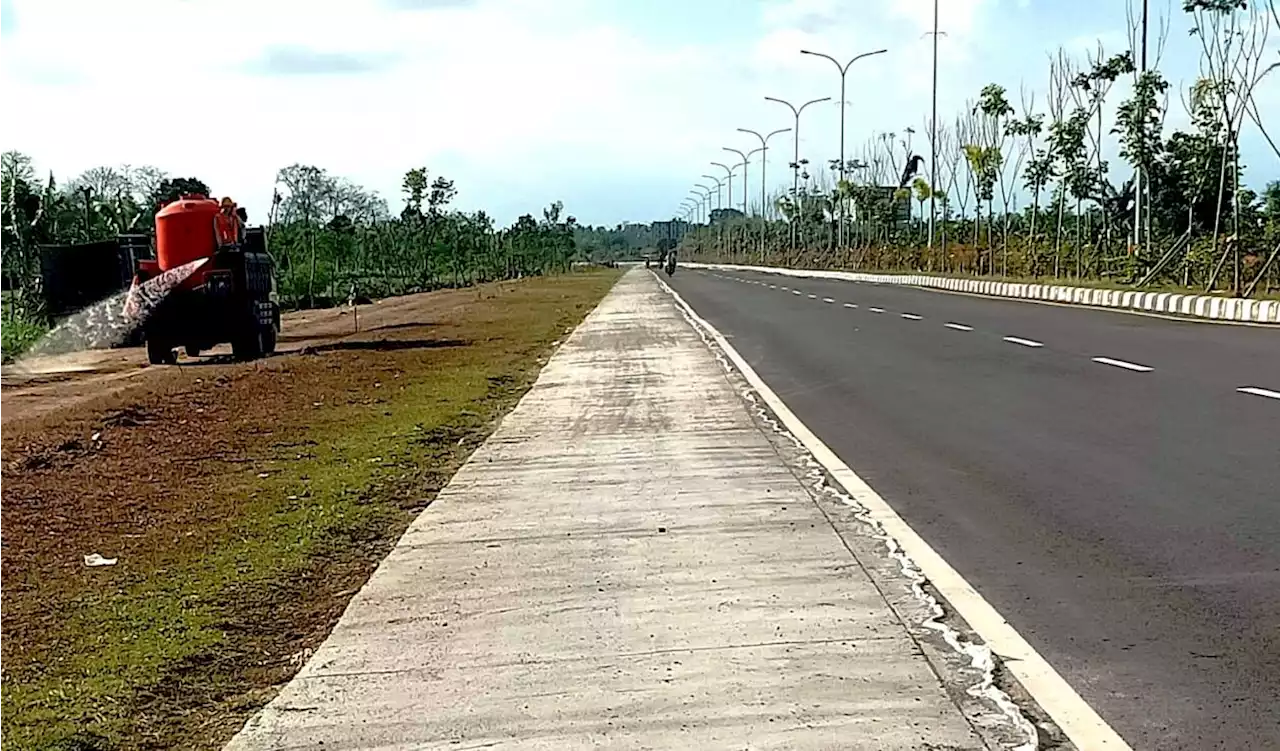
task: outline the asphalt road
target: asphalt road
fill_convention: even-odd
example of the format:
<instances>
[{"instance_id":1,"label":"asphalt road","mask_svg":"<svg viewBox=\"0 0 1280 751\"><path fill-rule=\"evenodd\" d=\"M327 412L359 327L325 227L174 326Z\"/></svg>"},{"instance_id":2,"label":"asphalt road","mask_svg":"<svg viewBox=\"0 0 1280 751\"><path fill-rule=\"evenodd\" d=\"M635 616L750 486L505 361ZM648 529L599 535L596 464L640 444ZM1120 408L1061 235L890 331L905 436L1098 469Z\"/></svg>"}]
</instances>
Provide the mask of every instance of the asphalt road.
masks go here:
<instances>
[{"instance_id":1,"label":"asphalt road","mask_svg":"<svg viewBox=\"0 0 1280 751\"><path fill-rule=\"evenodd\" d=\"M858 283L682 268L669 282L691 306L722 333L797 415L989 601L1135 749L1280 749L1280 330L1172 320L1122 313Z\"/></svg>"}]
</instances>

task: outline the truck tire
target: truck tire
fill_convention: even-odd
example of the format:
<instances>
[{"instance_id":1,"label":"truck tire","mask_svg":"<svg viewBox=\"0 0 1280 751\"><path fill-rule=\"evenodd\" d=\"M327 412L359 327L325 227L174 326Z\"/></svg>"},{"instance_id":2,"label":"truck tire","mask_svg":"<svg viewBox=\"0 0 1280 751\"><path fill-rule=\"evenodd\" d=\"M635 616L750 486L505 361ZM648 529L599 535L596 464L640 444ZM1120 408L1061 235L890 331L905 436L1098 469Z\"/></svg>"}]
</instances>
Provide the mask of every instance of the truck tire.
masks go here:
<instances>
[{"instance_id":1,"label":"truck tire","mask_svg":"<svg viewBox=\"0 0 1280 751\"><path fill-rule=\"evenodd\" d=\"M277 332L274 326L264 328L261 338L261 348L263 355L270 355L275 353L277 344Z\"/></svg>"},{"instance_id":2,"label":"truck tire","mask_svg":"<svg viewBox=\"0 0 1280 751\"><path fill-rule=\"evenodd\" d=\"M262 331L260 327L254 327L250 332L232 341L233 356L236 360L247 361L260 358L263 354L263 342Z\"/></svg>"},{"instance_id":3,"label":"truck tire","mask_svg":"<svg viewBox=\"0 0 1280 751\"><path fill-rule=\"evenodd\" d=\"M146 343L147 354L149 363L156 365L176 364L177 359L175 351L173 347L164 342L148 339Z\"/></svg>"}]
</instances>

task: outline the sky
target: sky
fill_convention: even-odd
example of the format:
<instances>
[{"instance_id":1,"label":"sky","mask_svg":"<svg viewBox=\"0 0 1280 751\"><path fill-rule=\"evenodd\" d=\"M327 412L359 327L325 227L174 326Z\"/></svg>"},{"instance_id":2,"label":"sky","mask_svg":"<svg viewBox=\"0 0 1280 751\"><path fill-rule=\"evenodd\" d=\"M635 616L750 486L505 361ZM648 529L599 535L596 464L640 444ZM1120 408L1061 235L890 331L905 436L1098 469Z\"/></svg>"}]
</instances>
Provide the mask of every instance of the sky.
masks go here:
<instances>
[{"instance_id":1,"label":"sky","mask_svg":"<svg viewBox=\"0 0 1280 751\"><path fill-rule=\"evenodd\" d=\"M845 130L848 155L873 134L915 129L914 146L927 153L933 22L931 0L343 0L2 0L0 7L0 79L6 104L0 147L32 155L38 169L66 179L94 165L153 164L174 175L200 177L219 195L232 195L258 217L265 215L278 169L293 163L313 164L379 192L398 211L402 175L416 165L455 181L460 209L484 209L504 224L558 200L585 225L671 218L693 184L724 172L709 163L736 160L724 147L748 150L759 142L736 128L770 131L795 125L791 112L766 95L796 102L833 97L804 111L798 145L802 156L820 164L839 155L840 81L835 64L799 52L808 48L844 59L883 47L888 52L858 61L848 73ZM1004 85L1016 107L1026 95L1043 112L1050 52L1061 46L1081 59L1101 41L1109 54L1128 48L1126 0L940 0L938 119L950 122L987 82ZM1151 0L1154 17L1168 17L1170 29L1161 64L1176 91L1195 80L1199 51L1180 1ZM1280 161L1251 125L1242 136L1250 183L1280 178ZM791 133L771 140L765 174L770 190L790 182ZM1280 77L1277 71L1255 93L1263 119L1280 137ZM1187 121L1175 92L1170 103L1169 126ZM748 176L753 197L760 191L760 163L753 158ZM1280 29L1271 29L1269 59L1280 61ZM1128 93L1123 81L1110 97L1114 106ZM735 204L742 198L740 172L734 181Z\"/></svg>"}]
</instances>

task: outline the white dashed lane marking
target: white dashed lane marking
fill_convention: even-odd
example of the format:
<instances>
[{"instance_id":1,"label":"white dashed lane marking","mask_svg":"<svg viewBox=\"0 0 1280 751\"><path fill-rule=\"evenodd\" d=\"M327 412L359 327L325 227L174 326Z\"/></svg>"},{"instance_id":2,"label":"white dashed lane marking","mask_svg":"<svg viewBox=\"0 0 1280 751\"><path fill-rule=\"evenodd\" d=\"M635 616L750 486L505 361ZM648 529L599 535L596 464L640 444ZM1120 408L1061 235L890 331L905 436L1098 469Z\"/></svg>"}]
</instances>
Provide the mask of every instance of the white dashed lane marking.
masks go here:
<instances>
[{"instance_id":1,"label":"white dashed lane marking","mask_svg":"<svg viewBox=\"0 0 1280 751\"><path fill-rule=\"evenodd\" d=\"M1237 389L1238 392L1251 395L1260 396L1268 398L1280 400L1280 391L1275 391L1257 387L1242 387Z\"/></svg>"},{"instance_id":2,"label":"white dashed lane marking","mask_svg":"<svg viewBox=\"0 0 1280 751\"><path fill-rule=\"evenodd\" d=\"M808 297L810 299L817 299L817 296L813 294L809 294Z\"/></svg>"},{"instance_id":3,"label":"white dashed lane marking","mask_svg":"<svg viewBox=\"0 0 1280 751\"><path fill-rule=\"evenodd\" d=\"M960 331L972 331L973 327L958 323L950 322L945 324L945 327Z\"/></svg>"},{"instance_id":4,"label":"white dashed lane marking","mask_svg":"<svg viewBox=\"0 0 1280 751\"><path fill-rule=\"evenodd\" d=\"M793 294L798 296L803 294L801 291L797 290L792 290L792 292Z\"/></svg>"},{"instance_id":5,"label":"white dashed lane marking","mask_svg":"<svg viewBox=\"0 0 1280 751\"><path fill-rule=\"evenodd\" d=\"M1093 362L1137 372L1149 372L1155 369L1152 367L1106 357L1093 357Z\"/></svg>"},{"instance_id":6,"label":"white dashed lane marking","mask_svg":"<svg viewBox=\"0 0 1280 751\"><path fill-rule=\"evenodd\" d=\"M916 320L914 321L922 320L923 317L915 314L903 313L901 317L908 320Z\"/></svg>"},{"instance_id":7,"label":"white dashed lane marking","mask_svg":"<svg viewBox=\"0 0 1280 751\"><path fill-rule=\"evenodd\" d=\"M1018 337L1007 336L1002 338L1004 341L1024 346L1036 348L1043 347L1043 343L1038 342L1031 340Z\"/></svg>"},{"instance_id":8,"label":"white dashed lane marking","mask_svg":"<svg viewBox=\"0 0 1280 751\"><path fill-rule=\"evenodd\" d=\"M827 297L828 298L823 298L823 302L826 303L830 304L835 302L834 299Z\"/></svg>"},{"instance_id":9,"label":"white dashed lane marking","mask_svg":"<svg viewBox=\"0 0 1280 751\"><path fill-rule=\"evenodd\" d=\"M874 307L870 307L869 310L874 313L883 313L885 309Z\"/></svg>"},{"instance_id":10,"label":"white dashed lane marking","mask_svg":"<svg viewBox=\"0 0 1280 751\"><path fill-rule=\"evenodd\" d=\"M856 309L858 306L855 304L849 303L845 303L844 302L843 307L851 309Z\"/></svg>"}]
</instances>

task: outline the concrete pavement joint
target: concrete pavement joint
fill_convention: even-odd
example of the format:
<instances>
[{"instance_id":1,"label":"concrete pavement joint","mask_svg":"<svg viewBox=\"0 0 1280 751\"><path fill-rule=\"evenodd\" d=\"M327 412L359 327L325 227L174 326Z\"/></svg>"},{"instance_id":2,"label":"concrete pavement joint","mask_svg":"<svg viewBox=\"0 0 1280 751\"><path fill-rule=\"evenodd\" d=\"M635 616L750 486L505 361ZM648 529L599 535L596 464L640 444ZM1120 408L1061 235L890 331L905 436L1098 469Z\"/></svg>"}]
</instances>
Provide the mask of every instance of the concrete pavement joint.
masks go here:
<instances>
[{"instance_id":1,"label":"concrete pavement joint","mask_svg":"<svg viewBox=\"0 0 1280 751\"><path fill-rule=\"evenodd\" d=\"M955 654L967 660L970 670L977 673L979 680L965 688L965 693L995 710L987 710L987 716L970 719L977 731L990 730L992 724L999 724L1016 736L1010 747L1019 751L1032 751L1039 747L1040 730L995 682L996 656L990 647L967 638L944 620L948 614L940 601L924 588L933 583L883 523L884 513L876 513L842 490L849 481L837 478L826 463L816 458L808 441L796 435L792 422L807 434L807 429L785 406L715 328L697 314L679 294L659 278L659 282L678 304L682 313L699 333L728 373L739 373L748 382L742 396L752 405L760 419L778 435L793 444L800 459L806 466L809 482L815 492L833 496L852 510L856 517L882 545L909 583L912 594L930 615L919 625L939 635ZM1085 748L1128 749L1121 741L1119 745L1079 746ZM890 607L900 619L903 614L890 602ZM844 471L856 478L846 466Z\"/></svg>"}]
</instances>

